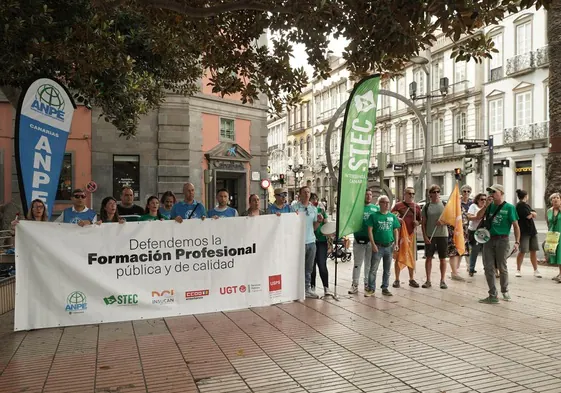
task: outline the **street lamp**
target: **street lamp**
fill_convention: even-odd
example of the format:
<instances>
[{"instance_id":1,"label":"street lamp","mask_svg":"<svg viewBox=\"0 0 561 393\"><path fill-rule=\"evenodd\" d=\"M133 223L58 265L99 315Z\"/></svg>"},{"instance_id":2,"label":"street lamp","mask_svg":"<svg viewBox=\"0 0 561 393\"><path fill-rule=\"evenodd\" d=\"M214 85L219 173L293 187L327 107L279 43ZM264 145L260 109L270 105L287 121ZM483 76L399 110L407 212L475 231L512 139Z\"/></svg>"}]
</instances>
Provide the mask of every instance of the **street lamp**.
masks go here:
<instances>
[{"instance_id":1,"label":"street lamp","mask_svg":"<svg viewBox=\"0 0 561 393\"><path fill-rule=\"evenodd\" d=\"M430 62L430 60L422 56L415 56L410 59L410 61L415 64L420 65L423 71L426 75L426 94L423 96L417 96L417 82L411 82L409 86L409 90L411 101L426 99L426 118L427 130L425 138L425 152L424 156L425 178L425 196L428 201L428 189L432 183L432 174L430 166L432 161L432 107L431 109L432 98L441 97L445 97L448 92L448 78L444 77L440 79L440 94L431 94L430 72L427 66Z\"/></svg>"},{"instance_id":2,"label":"street lamp","mask_svg":"<svg viewBox=\"0 0 561 393\"><path fill-rule=\"evenodd\" d=\"M288 165L288 169L294 173L294 191L293 200L295 199L297 190L297 185L304 175L303 170L303 165L304 164L301 163L297 164L293 164L295 165L290 164Z\"/></svg>"}]
</instances>

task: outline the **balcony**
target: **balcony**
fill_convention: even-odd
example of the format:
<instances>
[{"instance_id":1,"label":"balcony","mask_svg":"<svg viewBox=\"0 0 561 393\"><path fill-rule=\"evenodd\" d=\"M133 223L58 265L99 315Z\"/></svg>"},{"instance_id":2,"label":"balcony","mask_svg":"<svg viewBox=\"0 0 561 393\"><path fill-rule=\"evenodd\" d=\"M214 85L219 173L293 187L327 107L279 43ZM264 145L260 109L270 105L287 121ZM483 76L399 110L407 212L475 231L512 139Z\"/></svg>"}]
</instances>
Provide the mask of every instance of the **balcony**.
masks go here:
<instances>
[{"instance_id":1,"label":"balcony","mask_svg":"<svg viewBox=\"0 0 561 393\"><path fill-rule=\"evenodd\" d=\"M545 67L549 66L549 53L548 46L540 48L535 52L535 63L536 67Z\"/></svg>"},{"instance_id":2,"label":"balcony","mask_svg":"<svg viewBox=\"0 0 561 393\"><path fill-rule=\"evenodd\" d=\"M544 122L532 124L510 128L503 130L503 143L506 145L510 145L522 143L527 142L544 142L548 138L549 134L549 121Z\"/></svg>"},{"instance_id":3,"label":"balcony","mask_svg":"<svg viewBox=\"0 0 561 393\"><path fill-rule=\"evenodd\" d=\"M422 161L424 158L424 148L420 148L418 149L406 151L405 155L407 163L418 162Z\"/></svg>"},{"instance_id":4,"label":"balcony","mask_svg":"<svg viewBox=\"0 0 561 393\"><path fill-rule=\"evenodd\" d=\"M490 70L489 73L489 80L487 81L491 82L499 80L503 78L504 74L503 68L502 66Z\"/></svg>"},{"instance_id":5,"label":"balcony","mask_svg":"<svg viewBox=\"0 0 561 393\"><path fill-rule=\"evenodd\" d=\"M392 155L392 160L393 164L405 164L407 161L406 153L398 153Z\"/></svg>"},{"instance_id":6,"label":"balcony","mask_svg":"<svg viewBox=\"0 0 561 393\"><path fill-rule=\"evenodd\" d=\"M535 67L534 52L529 52L524 54L516 56L507 60L507 64L506 71L507 76L512 76L521 75L532 71Z\"/></svg>"},{"instance_id":7,"label":"balcony","mask_svg":"<svg viewBox=\"0 0 561 393\"><path fill-rule=\"evenodd\" d=\"M387 107L379 108L377 111L377 123L378 123L390 120L391 118L391 107L389 106L385 106Z\"/></svg>"},{"instance_id":8,"label":"balcony","mask_svg":"<svg viewBox=\"0 0 561 393\"><path fill-rule=\"evenodd\" d=\"M433 146L432 153L433 159L441 159L452 158L465 155L465 147L454 143L447 143L449 144L444 144Z\"/></svg>"},{"instance_id":9,"label":"balcony","mask_svg":"<svg viewBox=\"0 0 561 393\"><path fill-rule=\"evenodd\" d=\"M291 124L290 124L288 132L289 135L292 135L297 134L301 132L305 129L305 123L303 122L299 122Z\"/></svg>"},{"instance_id":10,"label":"balcony","mask_svg":"<svg viewBox=\"0 0 561 393\"><path fill-rule=\"evenodd\" d=\"M318 122L321 123L325 124L329 122L331 119L337 108L333 108L325 111L318 115L317 118Z\"/></svg>"}]
</instances>

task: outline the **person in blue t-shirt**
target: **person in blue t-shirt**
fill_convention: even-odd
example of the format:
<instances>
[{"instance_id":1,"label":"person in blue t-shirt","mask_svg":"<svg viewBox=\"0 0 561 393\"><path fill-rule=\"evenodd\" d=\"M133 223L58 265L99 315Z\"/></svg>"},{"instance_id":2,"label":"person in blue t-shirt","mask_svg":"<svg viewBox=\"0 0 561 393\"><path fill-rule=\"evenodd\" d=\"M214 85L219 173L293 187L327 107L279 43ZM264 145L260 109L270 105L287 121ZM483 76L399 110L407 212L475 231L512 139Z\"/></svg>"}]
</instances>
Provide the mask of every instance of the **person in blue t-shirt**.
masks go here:
<instances>
[{"instance_id":1,"label":"person in blue t-shirt","mask_svg":"<svg viewBox=\"0 0 561 393\"><path fill-rule=\"evenodd\" d=\"M218 206L208 211L208 216L214 219L232 217L237 217L238 213L236 209L228 206L229 200L229 194L228 190L224 189L219 189L216 195Z\"/></svg>"},{"instance_id":2,"label":"person in blue t-shirt","mask_svg":"<svg viewBox=\"0 0 561 393\"><path fill-rule=\"evenodd\" d=\"M282 188L276 188L274 191L275 198L275 202L269 205L267 212L269 214L275 214L288 213L292 212L291 206L286 203L287 193L286 189Z\"/></svg>"},{"instance_id":3,"label":"person in blue t-shirt","mask_svg":"<svg viewBox=\"0 0 561 393\"><path fill-rule=\"evenodd\" d=\"M82 227L93 223L97 221L97 215L95 211L90 209L85 205L86 193L81 189L75 189L72 194L72 200L73 206L66 209L63 212L57 219L55 222L62 222L66 223L77 224Z\"/></svg>"},{"instance_id":4,"label":"person in blue t-shirt","mask_svg":"<svg viewBox=\"0 0 561 393\"><path fill-rule=\"evenodd\" d=\"M316 250L316 239L314 231L318 228L321 222L323 222L323 216L318 214L317 208L310 202L311 192L310 187L305 186L300 189L299 196L300 201L295 204L293 208L296 213L305 216L306 227L305 230L305 294L306 298L317 298L319 297L311 287L311 276L314 265Z\"/></svg>"},{"instance_id":5,"label":"person in blue t-shirt","mask_svg":"<svg viewBox=\"0 0 561 393\"><path fill-rule=\"evenodd\" d=\"M195 189L193 183L186 183L183 188L184 196L184 201L176 203L173 207L171 211L170 217L177 222L181 223L185 219L204 219L206 216L206 209L202 203L198 202L194 199L195 193Z\"/></svg>"}]
</instances>

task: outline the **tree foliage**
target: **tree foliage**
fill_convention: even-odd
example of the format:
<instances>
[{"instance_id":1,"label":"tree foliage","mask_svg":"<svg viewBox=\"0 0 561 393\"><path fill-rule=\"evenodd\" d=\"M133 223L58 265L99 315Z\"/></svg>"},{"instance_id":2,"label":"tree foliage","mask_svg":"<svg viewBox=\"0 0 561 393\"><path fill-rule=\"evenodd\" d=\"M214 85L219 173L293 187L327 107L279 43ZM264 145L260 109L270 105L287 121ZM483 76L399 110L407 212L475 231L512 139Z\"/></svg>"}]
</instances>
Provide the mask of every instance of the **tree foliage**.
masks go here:
<instances>
[{"instance_id":1,"label":"tree foliage","mask_svg":"<svg viewBox=\"0 0 561 393\"><path fill-rule=\"evenodd\" d=\"M494 49L489 38L477 33L484 26L498 22L510 13L534 6L548 6L551 0L500 0L466 1L436 0L431 1L395 0L360 1L354 0L1 0L0 5L0 48L0 84L13 103L15 92L36 75L53 75L69 86L79 100L101 108L106 120L111 122L126 136L134 136L139 116L158 106L168 91L189 95L199 91L202 74L208 70L213 91L225 95L240 93L243 103L252 103L260 93L265 93L276 111L299 100L300 92L308 83L304 69L292 69L289 63L294 43L304 44L315 77L327 77L330 70L327 58L329 37L344 38L349 42L343 55L351 72L357 77L373 72L398 72L409 58L435 43L437 31L441 31L458 44L453 56L460 60L479 59L490 56ZM269 48L259 41L265 31L270 33Z\"/></svg>"}]
</instances>

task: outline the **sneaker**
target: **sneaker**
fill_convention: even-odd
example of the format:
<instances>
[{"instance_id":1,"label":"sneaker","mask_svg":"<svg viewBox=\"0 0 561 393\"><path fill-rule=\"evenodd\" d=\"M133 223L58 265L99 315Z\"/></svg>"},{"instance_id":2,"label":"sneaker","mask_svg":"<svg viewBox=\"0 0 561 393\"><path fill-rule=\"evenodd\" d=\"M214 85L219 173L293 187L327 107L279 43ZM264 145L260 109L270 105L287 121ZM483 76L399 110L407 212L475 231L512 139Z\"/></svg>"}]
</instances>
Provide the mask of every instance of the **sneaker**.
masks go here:
<instances>
[{"instance_id":1,"label":"sneaker","mask_svg":"<svg viewBox=\"0 0 561 393\"><path fill-rule=\"evenodd\" d=\"M354 284L353 284L349 290L348 289L348 294L357 294L358 292L358 286Z\"/></svg>"},{"instance_id":2,"label":"sneaker","mask_svg":"<svg viewBox=\"0 0 561 393\"><path fill-rule=\"evenodd\" d=\"M501 295L503 295L503 300L508 302L512 300L510 294L507 292L505 292Z\"/></svg>"},{"instance_id":3,"label":"sneaker","mask_svg":"<svg viewBox=\"0 0 561 393\"><path fill-rule=\"evenodd\" d=\"M487 298L481 299L478 301L479 303L492 304L497 304L499 303L499 299L495 296L488 296Z\"/></svg>"},{"instance_id":4,"label":"sneaker","mask_svg":"<svg viewBox=\"0 0 561 393\"><path fill-rule=\"evenodd\" d=\"M552 278L552 280L556 281L561 282L560 280L561 278L561 274L559 275L558 275Z\"/></svg>"},{"instance_id":5,"label":"sneaker","mask_svg":"<svg viewBox=\"0 0 561 393\"><path fill-rule=\"evenodd\" d=\"M317 299L320 297L310 288L306 291L305 296L306 298L313 299Z\"/></svg>"},{"instance_id":6,"label":"sneaker","mask_svg":"<svg viewBox=\"0 0 561 393\"><path fill-rule=\"evenodd\" d=\"M521 276L521 271L519 270L517 270L515 274L515 277L521 277L522 275Z\"/></svg>"},{"instance_id":7,"label":"sneaker","mask_svg":"<svg viewBox=\"0 0 561 393\"><path fill-rule=\"evenodd\" d=\"M451 275L451 279L457 281L462 281L462 282L466 280L461 276L459 275Z\"/></svg>"},{"instance_id":8,"label":"sneaker","mask_svg":"<svg viewBox=\"0 0 561 393\"><path fill-rule=\"evenodd\" d=\"M370 289L369 285L365 283L364 286L364 290L365 292L369 290Z\"/></svg>"},{"instance_id":9,"label":"sneaker","mask_svg":"<svg viewBox=\"0 0 561 393\"><path fill-rule=\"evenodd\" d=\"M430 281L426 281L422 286L422 288L431 288L431 286L432 286Z\"/></svg>"},{"instance_id":10,"label":"sneaker","mask_svg":"<svg viewBox=\"0 0 561 393\"><path fill-rule=\"evenodd\" d=\"M394 288L400 288L400 282L399 280L395 280L392 286Z\"/></svg>"},{"instance_id":11,"label":"sneaker","mask_svg":"<svg viewBox=\"0 0 561 393\"><path fill-rule=\"evenodd\" d=\"M440 289L448 289L448 288L447 284L443 281L441 281L440 284Z\"/></svg>"},{"instance_id":12,"label":"sneaker","mask_svg":"<svg viewBox=\"0 0 561 393\"><path fill-rule=\"evenodd\" d=\"M538 272L540 271L536 269L534 272L534 277L537 278L542 278L542 276L540 272Z\"/></svg>"},{"instance_id":13,"label":"sneaker","mask_svg":"<svg viewBox=\"0 0 561 393\"><path fill-rule=\"evenodd\" d=\"M382 294L386 296L393 296L393 295L387 288L383 288L385 289L382 289Z\"/></svg>"},{"instance_id":14,"label":"sneaker","mask_svg":"<svg viewBox=\"0 0 561 393\"><path fill-rule=\"evenodd\" d=\"M469 272L469 276L472 277L474 276L474 272Z\"/></svg>"},{"instance_id":15,"label":"sneaker","mask_svg":"<svg viewBox=\"0 0 561 393\"><path fill-rule=\"evenodd\" d=\"M375 291L368 289L369 290L365 290L364 295L365 297L369 297L374 296L375 292Z\"/></svg>"},{"instance_id":16,"label":"sneaker","mask_svg":"<svg viewBox=\"0 0 561 393\"><path fill-rule=\"evenodd\" d=\"M330 288L324 287L324 296L334 296L333 292L328 289Z\"/></svg>"},{"instance_id":17,"label":"sneaker","mask_svg":"<svg viewBox=\"0 0 561 393\"><path fill-rule=\"evenodd\" d=\"M413 287L414 288L419 288L420 286L414 279L413 280L409 280L409 286Z\"/></svg>"}]
</instances>

